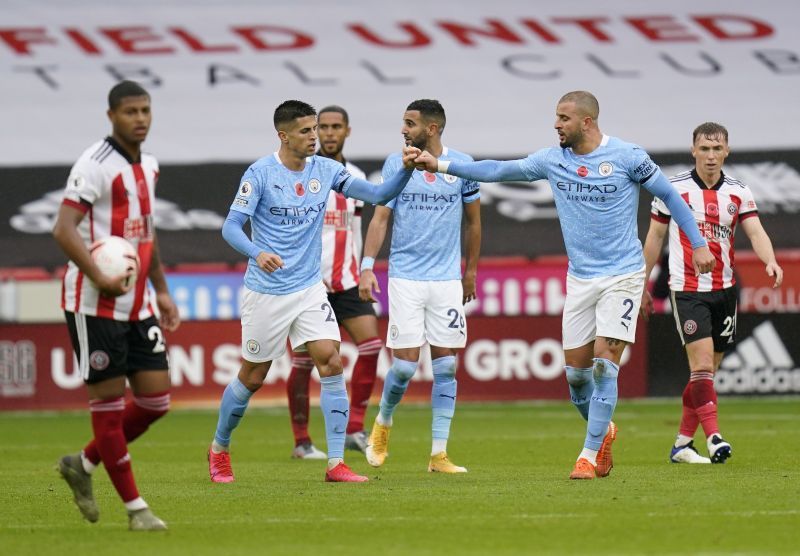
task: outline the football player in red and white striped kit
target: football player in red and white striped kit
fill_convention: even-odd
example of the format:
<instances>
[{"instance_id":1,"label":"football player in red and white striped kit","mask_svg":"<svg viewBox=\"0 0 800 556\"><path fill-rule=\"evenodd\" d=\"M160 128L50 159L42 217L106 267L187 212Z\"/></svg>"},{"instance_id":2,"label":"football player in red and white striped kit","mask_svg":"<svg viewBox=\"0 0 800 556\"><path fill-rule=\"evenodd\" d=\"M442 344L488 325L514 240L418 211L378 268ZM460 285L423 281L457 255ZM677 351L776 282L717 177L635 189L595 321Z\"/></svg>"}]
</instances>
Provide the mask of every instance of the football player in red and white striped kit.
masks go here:
<instances>
[{"instance_id":1,"label":"football player in red and white striped kit","mask_svg":"<svg viewBox=\"0 0 800 556\"><path fill-rule=\"evenodd\" d=\"M375 380L379 354L383 345L378 333L377 319L372 304L359 300L358 289L360 272L359 263L363 240L361 233L361 213L364 202L330 191L322 233L322 255L321 268L329 299L337 319L357 346L358 356L352 372L349 417L345 441L345 448L364 452L368 437L364 429L364 418ZM308 431L309 413L309 382L314 363L308 353L293 354L291 372L286 385L291 421L295 444L291 457L302 459L325 459L326 454L314 446ZM332 105L321 109L318 115L319 154L343 163L352 175L365 179L364 172L343 158L343 145L351 130L347 112L340 106Z\"/></svg>"},{"instance_id":2,"label":"football player in red and white striped kit","mask_svg":"<svg viewBox=\"0 0 800 556\"><path fill-rule=\"evenodd\" d=\"M149 93L134 81L122 81L109 91L107 115L112 125L112 134L86 149L71 170L53 233L55 240L70 260L63 281L62 304L71 339L87 389L94 437L79 453L62 457L57 468L71 488L78 508L88 521L97 522L99 513L93 494L91 474L102 462L128 513L130 530L164 530L166 524L153 514L139 493L134 478L127 446L168 411L170 401L167 353L162 330L174 331L180 323L178 311L169 293L160 261L153 220L159 166L155 158L139 149L148 134L152 118ZM140 261L137 280L130 286L127 275L105 276L93 261L88 248L95 241L111 235L125 238L137 249ZM134 397L125 403L126 378L130 383ZM155 299L147 286L148 277L155 290Z\"/></svg>"},{"instance_id":3,"label":"football player in red and white striped kit","mask_svg":"<svg viewBox=\"0 0 800 556\"><path fill-rule=\"evenodd\" d=\"M738 291L734 275L734 235L737 225L741 226L751 243L755 253L765 265L765 273L774 279L773 287L780 287L784 274L776 260L772 244L760 221L755 201L749 187L721 171L729 151L727 129L720 124L708 122L697 127L693 133L692 154L695 160L695 169L676 175L670 180L694 213L699 228L716 260L716 266L711 273L695 275L691 260L691 247L685 234L677 228L663 202L657 198L653 200L650 226L644 248L648 280L661 251L665 235L669 232L669 278L672 306L679 334L687 353L690 370L689 381L683 393L683 411L678 435L671 451L670 460L675 463L724 463L732 454L731 445L723 439L718 426L716 393L714 389L714 374L718 368L725 352L734 346L736 326ZM710 458L702 457L693 446L693 439L699 424L703 428ZM646 288L643 296L641 313L645 319L653 309L652 299Z\"/></svg>"}]
</instances>

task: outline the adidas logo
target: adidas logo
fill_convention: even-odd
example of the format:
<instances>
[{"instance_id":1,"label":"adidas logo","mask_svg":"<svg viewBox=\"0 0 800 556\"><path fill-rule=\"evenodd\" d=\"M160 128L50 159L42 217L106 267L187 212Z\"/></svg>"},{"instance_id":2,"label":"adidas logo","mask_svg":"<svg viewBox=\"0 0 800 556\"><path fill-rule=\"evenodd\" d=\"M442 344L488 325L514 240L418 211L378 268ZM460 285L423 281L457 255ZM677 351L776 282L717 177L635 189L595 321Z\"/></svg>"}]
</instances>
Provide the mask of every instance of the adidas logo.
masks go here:
<instances>
[{"instance_id":1,"label":"adidas logo","mask_svg":"<svg viewBox=\"0 0 800 556\"><path fill-rule=\"evenodd\" d=\"M724 357L715 376L715 387L718 393L781 393L800 392L800 368L796 368L793 360L772 322L767 321L755 327L751 336L738 343L736 350Z\"/></svg>"}]
</instances>

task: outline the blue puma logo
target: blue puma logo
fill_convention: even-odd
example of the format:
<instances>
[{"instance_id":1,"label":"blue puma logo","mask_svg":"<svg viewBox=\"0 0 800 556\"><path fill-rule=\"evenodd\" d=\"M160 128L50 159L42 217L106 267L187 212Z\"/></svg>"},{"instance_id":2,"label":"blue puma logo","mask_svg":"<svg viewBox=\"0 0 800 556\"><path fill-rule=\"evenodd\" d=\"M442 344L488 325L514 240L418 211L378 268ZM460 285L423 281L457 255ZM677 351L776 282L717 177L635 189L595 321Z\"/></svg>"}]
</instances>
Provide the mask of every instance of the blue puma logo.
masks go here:
<instances>
[{"instance_id":1,"label":"blue puma logo","mask_svg":"<svg viewBox=\"0 0 800 556\"><path fill-rule=\"evenodd\" d=\"M444 394L439 394L440 397L451 398L449 399L455 400L456 398L456 396L451 396Z\"/></svg>"},{"instance_id":2,"label":"blue puma logo","mask_svg":"<svg viewBox=\"0 0 800 556\"><path fill-rule=\"evenodd\" d=\"M345 418L347 418L349 410L339 410L333 409L332 408L331 413L338 413L342 414Z\"/></svg>"}]
</instances>

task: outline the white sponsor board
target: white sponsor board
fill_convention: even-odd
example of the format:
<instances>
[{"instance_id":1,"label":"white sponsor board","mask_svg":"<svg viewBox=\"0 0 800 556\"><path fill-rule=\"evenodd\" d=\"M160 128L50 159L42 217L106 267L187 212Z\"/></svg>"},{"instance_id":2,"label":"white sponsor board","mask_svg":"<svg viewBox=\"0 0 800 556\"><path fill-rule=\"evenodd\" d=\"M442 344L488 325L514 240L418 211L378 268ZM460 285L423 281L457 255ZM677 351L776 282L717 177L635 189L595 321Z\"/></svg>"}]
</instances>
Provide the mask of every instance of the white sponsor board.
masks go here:
<instances>
[{"instance_id":1,"label":"white sponsor board","mask_svg":"<svg viewBox=\"0 0 800 556\"><path fill-rule=\"evenodd\" d=\"M789 122L800 122L800 35L796 32L798 8L794 2L707 1L687 0L640 3L617 0L542 4L513 0L374 3L367 0L284 2L174 0L129 2L110 0L5 0L0 7L0 96L5 134L0 135L0 166L71 163L87 145L109 131L104 115L107 90L120 78L137 79L152 92L155 122L146 146L164 162L249 161L272 151L276 145L271 112L280 101L295 97L319 106L335 102L349 109L354 130L348 145L349 157L381 157L401 147L400 126L404 106L416 98L440 98L448 113L446 141L469 153L500 156L521 155L556 142L552 128L556 101L566 90L589 89L600 98L602 130L657 151L685 149L693 127L711 119L727 124L739 149L796 148L800 142Z\"/></svg>"},{"instance_id":2,"label":"white sponsor board","mask_svg":"<svg viewBox=\"0 0 800 556\"><path fill-rule=\"evenodd\" d=\"M755 328L750 336L738 343L735 351L725 356L715 376L715 388L720 393L800 393L800 368L797 368L779 333L770 321L766 321Z\"/></svg>"}]
</instances>

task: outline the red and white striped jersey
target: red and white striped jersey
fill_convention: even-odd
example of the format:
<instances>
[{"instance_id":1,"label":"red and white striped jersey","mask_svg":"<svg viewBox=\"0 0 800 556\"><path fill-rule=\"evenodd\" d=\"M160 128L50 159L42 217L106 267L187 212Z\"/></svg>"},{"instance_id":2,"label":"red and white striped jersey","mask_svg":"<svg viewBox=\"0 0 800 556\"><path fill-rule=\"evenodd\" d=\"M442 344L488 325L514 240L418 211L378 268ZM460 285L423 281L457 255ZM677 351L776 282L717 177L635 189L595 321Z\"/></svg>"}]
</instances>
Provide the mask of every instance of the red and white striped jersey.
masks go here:
<instances>
[{"instance_id":1,"label":"red and white striped jersey","mask_svg":"<svg viewBox=\"0 0 800 556\"><path fill-rule=\"evenodd\" d=\"M345 197L345 196L332 190L329 194L322 232L322 252L321 269L324 283L329 292L340 292L357 286L359 282L359 264L363 243L361 231L361 211L364 205L363 201ZM365 179L365 173L348 161L345 165L350 174L358 178Z\"/></svg>"},{"instance_id":2,"label":"red and white striped jersey","mask_svg":"<svg viewBox=\"0 0 800 556\"><path fill-rule=\"evenodd\" d=\"M63 203L86 213L77 228L87 247L97 240L112 235L124 237L137 249L141 264L136 284L130 292L115 298L102 296L73 262L69 262L62 286L62 308L67 311L122 321L136 321L146 319L154 314L147 281L153 249L153 211L155 203L155 188L159 173L158 163L152 155L143 152L139 162L134 161L111 136L88 147L72 168L66 185Z\"/></svg>"},{"instance_id":3,"label":"red and white striped jersey","mask_svg":"<svg viewBox=\"0 0 800 556\"><path fill-rule=\"evenodd\" d=\"M711 188L706 187L695 170L690 170L669 178L673 185L692 211L699 229L716 260L715 269L710 273L695 276L692 261L692 248L688 238L671 219L669 210L660 198L654 198L651 210L651 218L662 223L669 223L669 255L670 289L674 291L691 291L706 292L729 288L735 284L733 269L734 263L734 235L738 221L758 215L757 207L750 189L742 183L722 173L718 182Z\"/></svg>"}]
</instances>

